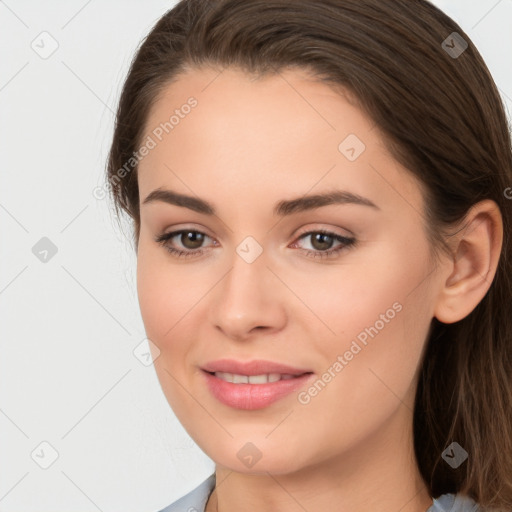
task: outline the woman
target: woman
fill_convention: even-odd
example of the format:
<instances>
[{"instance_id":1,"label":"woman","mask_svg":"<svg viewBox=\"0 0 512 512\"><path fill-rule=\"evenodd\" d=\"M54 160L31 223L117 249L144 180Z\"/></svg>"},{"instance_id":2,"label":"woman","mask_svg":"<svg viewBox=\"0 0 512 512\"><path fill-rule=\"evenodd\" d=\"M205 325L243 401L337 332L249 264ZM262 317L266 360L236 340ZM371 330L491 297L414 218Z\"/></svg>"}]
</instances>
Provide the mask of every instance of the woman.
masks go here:
<instances>
[{"instance_id":1,"label":"woman","mask_svg":"<svg viewBox=\"0 0 512 512\"><path fill-rule=\"evenodd\" d=\"M168 403L189 434L216 465L214 474L164 511L169 511L318 510L394 512L512 510L512 358L511 243L512 151L506 116L496 87L477 49L458 25L426 0L182 0L159 20L137 52L122 91L108 166L108 180L117 211L124 210L133 220L139 303L157 374Z\"/></svg>"}]
</instances>

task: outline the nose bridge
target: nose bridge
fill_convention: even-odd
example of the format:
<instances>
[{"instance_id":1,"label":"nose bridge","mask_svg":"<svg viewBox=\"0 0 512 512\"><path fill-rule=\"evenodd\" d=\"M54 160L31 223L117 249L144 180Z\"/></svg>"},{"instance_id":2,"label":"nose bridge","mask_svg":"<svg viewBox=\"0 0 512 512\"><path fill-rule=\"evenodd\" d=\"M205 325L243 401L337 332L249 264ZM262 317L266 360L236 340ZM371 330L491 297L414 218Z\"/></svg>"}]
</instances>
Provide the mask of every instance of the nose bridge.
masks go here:
<instances>
[{"instance_id":1,"label":"nose bridge","mask_svg":"<svg viewBox=\"0 0 512 512\"><path fill-rule=\"evenodd\" d=\"M241 311L249 306L257 307L258 303L268 302L267 294L265 288L271 273L267 267L268 263L266 256L262 253L255 257L253 248L248 249L246 244L242 243L237 248L231 260L231 269L225 278L222 288L222 296L219 300L228 305L234 312L238 307Z\"/></svg>"},{"instance_id":2,"label":"nose bridge","mask_svg":"<svg viewBox=\"0 0 512 512\"><path fill-rule=\"evenodd\" d=\"M211 321L227 334L236 337L242 337L247 334L255 327L280 328L285 316L283 305L280 301L281 294L276 292L277 280L268 267L269 261L264 249L254 240L246 239L236 247L231 262L231 267L217 288L211 310Z\"/></svg>"}]
</instances>

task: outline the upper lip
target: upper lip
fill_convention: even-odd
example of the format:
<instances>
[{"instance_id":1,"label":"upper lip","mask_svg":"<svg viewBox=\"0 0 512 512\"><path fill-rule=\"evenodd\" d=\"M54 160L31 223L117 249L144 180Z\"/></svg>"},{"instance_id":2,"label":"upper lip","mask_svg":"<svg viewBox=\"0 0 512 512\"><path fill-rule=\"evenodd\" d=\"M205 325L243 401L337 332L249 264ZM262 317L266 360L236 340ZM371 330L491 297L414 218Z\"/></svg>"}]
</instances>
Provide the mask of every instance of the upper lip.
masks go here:
<instances>
[{"instance_id":1,"label":"upper lip","mask_svg":"<svg viewBox=\"0 0 512 512\"><path fill-rule=\"evenodd\" d=\"M219 372L231 373L250 376L273 373L283 374L300 375L307 373L313 373L308 369L302 369L283 364L265 360L254 360L246 362L227 359L221 359L206 363L202 368L205 371L214 373Z\"/></svg>"}]
</instances>

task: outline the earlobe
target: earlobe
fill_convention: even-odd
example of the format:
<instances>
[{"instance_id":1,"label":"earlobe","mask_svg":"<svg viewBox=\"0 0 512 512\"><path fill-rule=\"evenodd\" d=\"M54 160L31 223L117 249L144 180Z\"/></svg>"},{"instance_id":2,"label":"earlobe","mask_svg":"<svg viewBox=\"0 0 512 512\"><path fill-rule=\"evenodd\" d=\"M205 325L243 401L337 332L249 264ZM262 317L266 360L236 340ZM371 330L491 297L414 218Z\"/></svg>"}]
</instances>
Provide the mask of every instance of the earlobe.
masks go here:
<instances>
[{"instance_id":1,"label":"earlobe","mask_svg":"<svg viewBox=\"0 0 512 512\"><path fill-rule=\"evenodd\" d=\"M496 273L502 245L503 233L503 220L498 206L493 200L484 200L473 206L465 217L452 241L453 253L453 258L451 262L447 262L447 278L440 282L441 286L433 314L440 322L451 323L461 320L471 313L484 297L489 289Z\"/></svg>"}]
</instances>

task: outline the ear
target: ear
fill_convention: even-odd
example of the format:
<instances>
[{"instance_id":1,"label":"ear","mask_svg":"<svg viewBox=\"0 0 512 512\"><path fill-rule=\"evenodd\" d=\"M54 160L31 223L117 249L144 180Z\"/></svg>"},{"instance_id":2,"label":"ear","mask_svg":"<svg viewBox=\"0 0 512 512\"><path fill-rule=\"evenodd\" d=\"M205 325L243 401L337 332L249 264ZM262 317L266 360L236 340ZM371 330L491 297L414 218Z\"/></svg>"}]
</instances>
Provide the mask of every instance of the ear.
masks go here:
<instances>
[{"instance_id":1,"label":"ear","mask_svg":"<svg viewBox=\"0 0 512 512\"><path fill-rule=\"evenodd\" d=\"M452 260L446 264L446 277L442 279L441 284L434 311L434 316L443 323L451 323L461 320L471 313L487 293L496 272L501 250L503 238L503 223L501 213L497 204L491 200L483 200L472 207L462 221L458 230L449 244L452 248Z\"/></svg>"}]
</instances>

